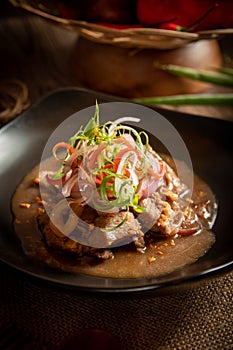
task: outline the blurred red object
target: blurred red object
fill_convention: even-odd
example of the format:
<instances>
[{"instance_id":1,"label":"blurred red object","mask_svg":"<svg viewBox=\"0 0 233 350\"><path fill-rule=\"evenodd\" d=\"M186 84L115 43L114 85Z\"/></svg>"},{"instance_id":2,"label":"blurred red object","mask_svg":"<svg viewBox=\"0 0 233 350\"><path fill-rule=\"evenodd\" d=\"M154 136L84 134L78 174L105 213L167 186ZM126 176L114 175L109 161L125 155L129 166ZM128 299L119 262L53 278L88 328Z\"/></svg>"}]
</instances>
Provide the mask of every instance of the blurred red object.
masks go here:
<instances>
[{"instance_id":1,"label":"blurred red object","mask_svg":"<svg viewBox=\"0 0 233 350\"><path fill-rule=\"evenodd\" d=\"M185 28L188 28L206 14L208 15L195 27L194 31L222 28L229 28L233 27L233 0L218 0L220 1L212 0L175 0L137 0L137 13L139 22L145 26L158 27L164 23L174 23L178 26ZM174 25L172 29L177 29Z\"/></svg>"},{"instance_id":2,"label":"blurred red object","mask_svg":"<svg viewBox=\"0 0 233 350\"><path fill-rule=\"evenodd\" d=\"M136 23L137 19L136 15L137 1L135 0L78 0L80 1L72 0L61 0L53 5L57 5L58 10L61 17L65 18L74 19L78 19L86 21L95 22L103 22L110 23L127 24Z\"/></svg>"}]
</instances>

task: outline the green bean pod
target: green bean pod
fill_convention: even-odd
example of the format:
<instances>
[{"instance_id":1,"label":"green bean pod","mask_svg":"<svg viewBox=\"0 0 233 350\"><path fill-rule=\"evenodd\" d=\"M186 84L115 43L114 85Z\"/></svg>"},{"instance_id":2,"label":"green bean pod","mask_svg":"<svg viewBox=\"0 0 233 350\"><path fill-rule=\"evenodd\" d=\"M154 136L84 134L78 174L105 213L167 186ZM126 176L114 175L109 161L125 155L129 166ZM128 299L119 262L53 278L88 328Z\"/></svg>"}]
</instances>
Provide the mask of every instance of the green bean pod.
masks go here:
<instances>
[{"instance_id":1,"label":"green bean pod","mask_svg":"<svg viewBox=\"0 0 233 350\"><path fill-rule=\"evenodd\" d=\"M175 65L170 64L166 65L161 65L155 61L154 66L157 68L161 69L170 73L177 76L181 76L182 77L209 83L217 85L219 85L227 87L233 87L233 78L232 74L226 72L230 69L225 70L225 72L216 72L204 70L202 70L186 67Z\"/></svg>"},{"instance_id":2,"label":"green bean pod","mask_svg":"<svg viewBox=\"0 0 233 350\"><path fill-rule=\"evenodd\" d=\"M218 93L214 94L190 94L178 95L158 97L150 97L134 98L134 102L146 104L159 105L200 105L223 106L229 106L233 105L233 93Z\"/></svg>"}]
</instances>

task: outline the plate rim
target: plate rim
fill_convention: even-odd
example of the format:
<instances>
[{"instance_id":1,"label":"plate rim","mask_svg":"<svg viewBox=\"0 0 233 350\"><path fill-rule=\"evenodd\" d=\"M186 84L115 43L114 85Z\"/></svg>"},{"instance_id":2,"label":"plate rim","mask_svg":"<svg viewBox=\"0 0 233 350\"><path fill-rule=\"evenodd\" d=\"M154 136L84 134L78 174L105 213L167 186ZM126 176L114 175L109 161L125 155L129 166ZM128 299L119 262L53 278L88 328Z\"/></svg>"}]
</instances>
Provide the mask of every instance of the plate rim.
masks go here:
<instances>
[{"instance_id":1,"label":"plate rim","mask_svg":"<svg viewBox=\"0 0 233 350\"><path fill-rule=\"evenodd\" d=\"M90 287L91 286L85 287L79 286L58 281L59 280L48 278L42 277L36 273L26 270L22 267L17 266L13 263L12 263L1 257L0 253L0 260L4 263L18 270L33 277L45 280L49 282L82 290L96 292L102 292L106 293L111 292L111 293L116 292L137 292L154 291L166 288L171 286L184 284L188 282L193 282L196 280L200 280L209 276L213 276L228 270L233 267L233 260L219 266L205 270L203 273L188 277L178 279L174 281L169 281L165 283L153 285L147 285L132 287L124 287L119 288L115 287L108 288ZM47 98L51 98L58 93L68 92L84 93L88 93L91 95L96 94L102 98L106 98L115 100L114 97L104 94L90 90L77 88L63 88L50 93L43 96L34 104L26 111L16 118L12 120L0 129L0 136L9 128L19 123L24 119L27 114L31 115L31 110L40 106ZM222 123L227 124L230 122L226 120L219 120ZM177 112L167 111L171 115L177 114ZM191 118L200 118L200 116L190 115ZM118 99L115 101L130 102L128 101ZM218 120L218 119L213 118L213 121L218 123ZM206 120L210 121L210 118L206 118ZM184 115L188 115L186 112Z\"/></svg>"}]
</instances>

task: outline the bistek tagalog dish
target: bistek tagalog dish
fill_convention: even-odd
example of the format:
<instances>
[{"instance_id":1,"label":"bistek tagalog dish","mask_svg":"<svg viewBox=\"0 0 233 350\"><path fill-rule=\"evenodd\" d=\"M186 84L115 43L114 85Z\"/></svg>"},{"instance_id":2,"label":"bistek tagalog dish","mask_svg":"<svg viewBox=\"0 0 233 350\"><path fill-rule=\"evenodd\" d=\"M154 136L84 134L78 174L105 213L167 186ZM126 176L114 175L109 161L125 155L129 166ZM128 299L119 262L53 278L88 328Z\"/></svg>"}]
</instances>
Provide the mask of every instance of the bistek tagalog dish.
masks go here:
<instances>
[{"instance_id":1,"label":"bistek tagalog dish","mask_svg":"<svg viewBox=\"0 0 233 350\"><path fill-rule=\"evenodd\" d=\"M97 103L95 113L84 128L82 126L68 142L62 141L54 145L51 156L31 171L18 186L12 201L12 207L15 218L14 223L15 231L21 242L25 254L37 262L65 271L103 277L126 278L152 277L167 274L195 261L206 253L215 241L214 235L211 230L215 220L217 209L215 196L207 184L194 174L194 189L189 188L177 175L174 161L170 156L159 154L152 148L148 134L144 131L138 131L126 123L131 121L140 122L132 117L121 118L101 125L99 119L99 109ZM192 171L185 164L181 164L184 172Z\"/></svg>"}]
</instances>

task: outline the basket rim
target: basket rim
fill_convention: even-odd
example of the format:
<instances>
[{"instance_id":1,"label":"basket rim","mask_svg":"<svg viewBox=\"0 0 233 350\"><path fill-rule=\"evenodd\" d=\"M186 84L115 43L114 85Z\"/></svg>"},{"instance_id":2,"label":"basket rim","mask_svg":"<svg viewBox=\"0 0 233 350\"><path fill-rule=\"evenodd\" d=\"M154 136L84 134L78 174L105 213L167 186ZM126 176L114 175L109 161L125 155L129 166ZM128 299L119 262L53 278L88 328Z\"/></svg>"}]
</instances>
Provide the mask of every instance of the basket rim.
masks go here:
<instances>
[{"instance_id":1,"label":"basket rim","mask_svg":"<svg viewBox=\"0 0 233 350\"><path fill-rule=\"evenodd\" d=\"M205 39L205 40L218 39L226 35L233 34L233 28L219 29L201 31L193 33L189 32L173 31L173 30L154 28L140 28L136 27L119 29L95 23L73 19L69 19L57 16L48 12L44 11L36 6L33 1L27 0L8 0L13 6L18 7L28 12L46 19L71 31L75 31L85 38L96 42L116 45L121 46L146 48L167 49L177 48L192 42Z\"/></svg>"}]
</instances>

